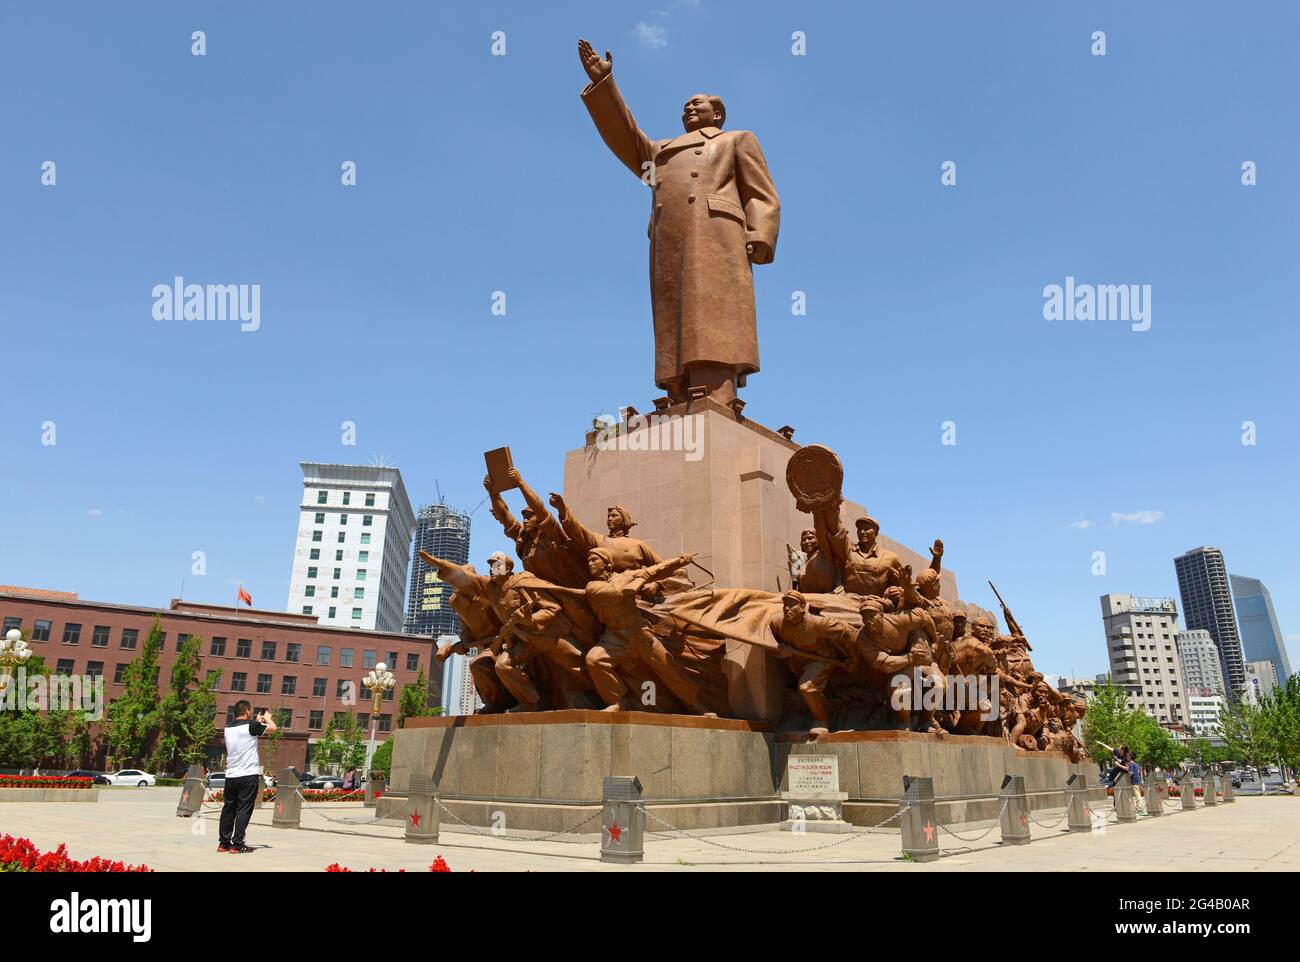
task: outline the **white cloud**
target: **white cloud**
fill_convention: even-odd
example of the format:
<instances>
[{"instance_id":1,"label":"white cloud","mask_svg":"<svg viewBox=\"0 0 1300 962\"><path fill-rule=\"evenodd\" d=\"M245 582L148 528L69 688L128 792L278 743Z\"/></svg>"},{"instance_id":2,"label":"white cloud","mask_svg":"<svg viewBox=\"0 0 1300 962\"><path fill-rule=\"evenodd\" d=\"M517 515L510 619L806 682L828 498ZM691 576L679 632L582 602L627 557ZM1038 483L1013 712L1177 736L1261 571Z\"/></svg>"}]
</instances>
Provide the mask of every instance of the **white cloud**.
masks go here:
<instances>
[{"instance_id":1,"label":"white cloud","mask_svg":"<svg viewBox=\"0 0 1300 962\"><path fill-rule=\"evenodd\" d=\"M1157 522L1165 517L1165 512L1156 510L1140 510L1126 513L1112 512L1110 516L1112 524L1117 525L1122 523L1149 524Z\"/></svg>"},{"instance_id":2,"label":"white cloud","mask_svg":"<svg viewBox=\"0 0 1300 962\"><path fill-rule=\"evenodd\" d=\"M1093 526L1093 522L1085 518L1081 518L1068 524L1070 527L1082 530L1085 530Z\"/></svg>"},{"instance_id":3,"label":"white cloud","mask_svg":"<svg viewBox=\"0 0 1300 962\"><path fill-rule=\"evenodd\" d=\"M265 496L259 495L255 495L255 501L259 504L264 504L266 500Z\"/></svg>"},{"instance_id":4,"label":"white cloud","mask_svg":"<svg viewBox=\"0 0 1300 962\"><path fill-rule=\"evenodd\" d=\"M101 509L93 508L86 511L87 516L93 518L99 518L103 516L104 513Z\"/></svg>"},{"instance_id":5,"label":"white cloud","mask_svg":"<svg viewBox=\"0 0 1300 962\"><path fill-rule=\"evenodd\" d=\"M636 24L633 31L634 35L643 46L653 48L662 48L667 46L666 30L663 26L642 21Z\"/></svg>"}]
</instances>

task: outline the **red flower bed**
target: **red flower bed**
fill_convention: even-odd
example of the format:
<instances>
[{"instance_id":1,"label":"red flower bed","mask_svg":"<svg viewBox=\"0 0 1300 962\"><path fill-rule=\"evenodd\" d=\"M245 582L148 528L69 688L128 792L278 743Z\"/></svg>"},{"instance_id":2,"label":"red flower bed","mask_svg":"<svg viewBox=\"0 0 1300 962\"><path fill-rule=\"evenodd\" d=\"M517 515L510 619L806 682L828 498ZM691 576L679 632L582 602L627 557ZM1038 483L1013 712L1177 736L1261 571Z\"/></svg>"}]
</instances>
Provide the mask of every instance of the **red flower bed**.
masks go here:
<instances>
[{"instance_id":1,"label":"red flower bed","mask_svg":"<svg viewBox=\"0 0 1300 962\"><path fill-rule=\"evenodd\" d=\"M306 801L311 803L326 802L361 801L364 797L364 791L359 789L355 790L327 789L303 789L302 793ZM224 801L224 790L216 790L208 793L205 798L207 802L219 804ZM262 802L270 802L276 799L276 788L263 788L262 797Z\"/></svg>"},{"instance_id":2,"label":"red flower bed","mask_svg":"<svg viewBox=\"0 0 1300 962\"><path fill-rule=\"evenodd\" d=\"M54 851L41 853L28 838L17 838L7 834L0 838L0 872L152 872L145 864L136 866L97 857L84 861L73 860L67 855L66 846L62 844Z\"/></svg>"},{"instance_id":3,"label":"red flower bed","mask_svg":"<svg viewBox=\"0 0 1300 962\"><path fill-rule=\"evenodd\" d=\"M0 789L7 788L51 788L88 789L93 787L95 781L91 778L84 776L73 777L59 776L26 776L0 775Z\"/></svg>"},{"instance_id":4,"label":"red flower bed","mask_svg":"<svg viewBox=\"0 0 1300 962\"><path fill-rule=\"evenodd\" d=\"M450 872L451 870L442 855L438 855L428 869L431 872ZM341 866L337 863L333 863L325 868L325 872L334 872L349 873L354 871L350 868ZM377 869L372 867L366 871L372 873L386 873L387 869ZM405 873L406 869L398 869L397 873Z\"/></svg>"}]
</instances>

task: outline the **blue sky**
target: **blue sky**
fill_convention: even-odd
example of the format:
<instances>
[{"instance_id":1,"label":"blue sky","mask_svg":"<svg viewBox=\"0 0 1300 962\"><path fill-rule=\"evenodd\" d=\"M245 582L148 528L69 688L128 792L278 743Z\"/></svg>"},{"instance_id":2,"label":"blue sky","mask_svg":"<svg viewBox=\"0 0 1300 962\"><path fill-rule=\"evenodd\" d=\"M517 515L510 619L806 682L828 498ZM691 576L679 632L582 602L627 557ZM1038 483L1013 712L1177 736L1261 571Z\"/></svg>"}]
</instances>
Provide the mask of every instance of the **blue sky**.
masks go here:
<instances>
[{"instance_id":1,"label":"blue sky","mask_svg":"<svg viewBox=\"0 0 1300 962\"><path fill-rule=\"evenodd\" d=\"M581 103L577 36L615 53L615 73L641 125L657 137L676 133L684 97L701 89L726 96L729 126L757 132L784 203L777 262L756 271L762 368L745 393L749 416L836 448L846 465L847 493L881 519L887 534L918 548L940 535L968 599L993 607L984 578L999 584L1049 672L1093 674L1107 665L1097 597L1108 591L1176 596L1172 557L1201 543L1222 547L1231 571L1265 581L1287 636L1300 637L1295 383L1300 134L1295 5L1044 3L789 4L662 1L644 4L67 3L0 7L0 452L0 582L76 591L90 599L165 605L202 549L209 573L186 579L186 597L228 604L242 579L261 608L285 604L303 460L396 462L415 501L479 504L484 450L506 443L539 491L560 486L564 451L578 446L593 414L652 399L644 189L605 151ZM194 282L261 284L261 329L242 333L234 322L154 321L151 288L179 274ZM1066 280L1152 285L1151 330L1115 321L1044 321L1043 287ZM472 537L477 559L505 544L483 507ZM340 164L358 163L357 187L340 186ZM808 316L790 316L793 290L807 292ZM357 423L357 447L340 446L342 421ZM957 163L957 187L940 186L940 164ZM490 315L492 291L507 292L507 316ZM191 56L192 31L206 31L207 56ZM507 56L489 55L494 30L506 32ZM1257 163L1258 185L1241 185L1242 162ZM1106 31L1107 56L1090 55L1095 30ZM57 186L40 184L44 161L57 163ZM1240 443L1244 420L1257 423L1258 444ZM958 444L940 445L941 423L952 420ZM790 53L795 30L807 34L807 56ZM1107 574L1092 575L1092 552L1106 552ZM57 445L40 443L44 421L56 423Z\"/></svg>"}]
</instances>

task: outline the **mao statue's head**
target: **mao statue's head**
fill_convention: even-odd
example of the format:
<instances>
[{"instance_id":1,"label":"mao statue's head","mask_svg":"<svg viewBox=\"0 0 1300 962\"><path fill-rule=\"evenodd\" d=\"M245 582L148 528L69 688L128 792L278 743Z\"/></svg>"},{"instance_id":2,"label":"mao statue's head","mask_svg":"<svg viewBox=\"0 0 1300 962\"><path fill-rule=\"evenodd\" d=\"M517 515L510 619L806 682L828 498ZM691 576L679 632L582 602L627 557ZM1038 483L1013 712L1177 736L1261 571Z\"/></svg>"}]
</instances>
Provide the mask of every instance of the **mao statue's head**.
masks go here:
<instances>
[{"instance_id":1,"label":"mao statue's head","mask_svg":"<svg viewBox=\"0 0 1300 962\"><path fill-rule=\"evenodd\" d=\"M725 106L720 96L703 94L694 94L684 103L682 118L684 128L688 133L709 126L720 128L725 124Z\"/></svg>"},{"instance_id":2,"label":"mao statue's head","mask_svg":"<svg viewBox=\"0 0 1300 962\"><path fill-rule=\"evenodd\" d=\"M513 559L501 552L495 552L490 556L488 560L490 574L491 578L500 580L508 577L512 574L514 565Z\"/></svg>"},{"instance_id":3,"label":"mao statue's head","mask_svg":"<svg viewBox=\"0 0 1300 962\"><path fill-rule=\"evenodd\" d=\"M816 532L812 529L802 531L800 542L801 550L806 554L810 556L818 549L818 544Z\"/></svg>"}]
</instances>

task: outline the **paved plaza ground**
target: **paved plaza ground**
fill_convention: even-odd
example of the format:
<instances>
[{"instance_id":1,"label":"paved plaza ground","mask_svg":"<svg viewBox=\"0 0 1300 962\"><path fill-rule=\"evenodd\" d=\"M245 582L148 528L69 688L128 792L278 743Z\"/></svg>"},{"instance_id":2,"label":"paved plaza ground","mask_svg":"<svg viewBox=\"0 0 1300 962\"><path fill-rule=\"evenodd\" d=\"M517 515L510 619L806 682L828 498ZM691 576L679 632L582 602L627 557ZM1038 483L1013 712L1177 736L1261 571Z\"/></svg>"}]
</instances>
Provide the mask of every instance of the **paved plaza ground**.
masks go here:
<instances>
[{"instance_id":1,"label":"paved plaza ground","mask_svg":"<svg viewBox=\"0 0 1300 962\"><path fill-rule=\"evenodd\" d=\"M1233 804L1107 826L1104 832L1070 835L1057 827L1032 826L1033 844L1003 847L996 827L980 841L963 842L949 835L940 835L947 857L920 865L901 860L898 832L866 832L828 848L842 836L790 834L774 830L707 836L708 840L647 834L645 862L635 867L601 864L597 844L500 838L452 831L446 819L437 845L414 845L403 842L401 824L365 821L372 815L357 802L304 808L300 830L273 829L269 804L255 812L247 841L259 851L243 856L217 854L217 809L206 809L196 820L175 817L178 788L114 788L101 791L98 803L0 803L0 832L30 837L43 851L65 842L73 858L99 856L147 865L159 871L319 871L335 861L356 870L371 868L422 870L440 853L454 871L669 871L788 870L941 872L973 869L997 871L1300 871L1300 797L1240 797ZM979 836L986 824L958 827L962 836ZM1051 824L1059 813L1038 812L1037 819Z\"/></svg>"}]
</instances>

